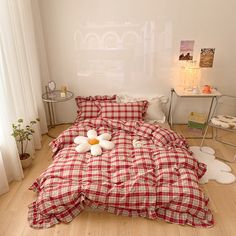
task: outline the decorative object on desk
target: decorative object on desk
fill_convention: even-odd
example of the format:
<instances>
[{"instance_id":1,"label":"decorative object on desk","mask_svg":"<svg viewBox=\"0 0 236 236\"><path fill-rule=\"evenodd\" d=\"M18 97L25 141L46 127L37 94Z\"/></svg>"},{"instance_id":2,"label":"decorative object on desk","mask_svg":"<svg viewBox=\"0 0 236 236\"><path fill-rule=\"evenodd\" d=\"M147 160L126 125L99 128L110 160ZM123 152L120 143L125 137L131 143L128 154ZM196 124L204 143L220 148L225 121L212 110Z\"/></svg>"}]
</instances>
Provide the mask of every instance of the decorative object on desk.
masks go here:
<instances>
[{"instance_id":1,"label":"decorative object on desk","mask_svg":"<svg viewBox=\"0 0 236 236\"><path fill-rule=\"evenodd\" d=\"M64 98L66 97L66 93L62 91L61 91L60 95L63 99Z\"/></svg>"},{"instance_id":2,"label":"decorative object on desk","mask_svg":"<svg viewBox=\"0 0 236 236\"><path fill-rule=\"evenodd\" d=\"M193 146L189 148L191 149L189 150L193 152L193 155L198 161L207 165L207 169L205 173L201 178L199 181L202 185L209 182L209 180L214 180L222 184L228 184L233 183L236 179L236 178L231 172L231 167L222 162L218 160L216 160L215 156L215 152L212 148L208 147L201 147Z\"/></svg>"},{"instance_id":3,"label":"decorative object on desk","mask_svg":"<svg viewBox=\"0 0 236 236\"><path fill-rule=\"evenodd\" d=\"M68 89L66 85L62 85L64 86L61 86L61 90L62 92L66 93Z\"/></svg>"},{"instance_id":4,"label":"decorative object on desk","mask_svg":"<svg viewBox=\"0 0 236 236\"><path fill-rule=\"evenodd\" d=\"M192 93L195 94L199 94L200 92L199 88L197 87L196 87L192 89Z\"/></svg>"},{"instance_id":5,"label":"decorative object on desk","mask_svg":"<svg viewBox=\"0 0 236 236\"><path fill-rule=\"evenodd\" d=\"M49 83L48 81L48 86L46 86L46 93L48 98L52 98L55 97L54 91L55 93L56 89L56 83L54 81L50 81Z\"/></svg>"},{"instance_id":6,"label":"decorative object on desk","mask_svg":"<svg viewBox=\"0 0 236 236\"><path fill-rule=\"evenodd\" d=\"M180 51L179 60L192 60L193 58L193 52L194 44L194 40L182 40L180 43Z\"/></svg>"},{"instance_id":7,"label":"decorative object on desk","mask_svg":"<svg viewBox=\"0 0 236 236\"><path fill-rule=\"evenodd\" d=\"M206 94L211 94L212 90L211 86L209 85L204 85L202 89L202 92Z\"/></svg>"},{"instance_id":8,"label":"decorative object on desk","mask_svg":"<svg viewBox=\"0 0 236 236\"><path fill-rule=\"evenodd\" d=\"M182 67L181 74L183 86L184 90L191 91L195 94L199 93L199 89L198 89L200 81L200 68L196 65L196 61L190 61L186 62L185 66Z\"/></svg>"},{"instance_id":9,"label":"decorative object on desk","mask_svg":"<svg viewBox=\"0 0 236 236\"><path fill-rule=\"evenodd\" d=\"M28 153L27 152L27 147L28 143L32 138L34 131L32 127L32 126L36 124L39 119L38 119L31 121L30 120L30 124L23 127L23 119L18 119L17 124L12 124L12 127L13 131L11 135L14 137L18 145L19 155L21 162L23 168L26 168L31 165L32 161L32 158L30 154Z\"/></svg>"},{"instance_id":10,"label":"decorative object on desk","mask_svg":"<svg viewBox=\"0 0 236 236\"><path fill-rule=\"evenodd\" d=\"M61 86L61 95L60 93L61 97L66 97L67 90L67 86L63 86L65 85Z\"/></svg>"},{"instance_id":11,"label":"decorative object on desk","mask_svg":"<svg viewBox=\"0 0 236 236\"><path fill-rule=\"evenodd\" d=\"M54 81L50 81L48 84L49 92L54 92L56 88L56 83Z\"/></svg>"},{"instance_id":12,"label":"decorative object on desk","mask_svg":"<svg viewBox=\"0 0 236 236\"><path fill-rule=\"evenodd\" d=\"M203 48L205 49L201 49L200 60L200 64L199 62L200 67L204 67L206 68L213 67L213 62L214 58L215 50L214 48Z\"/></svg>"},{"instance_id":13,"label":"decorative object on desk","mask_svg":"<svg viewBox=\"0 0 236 236\"><path fill-rule=\"evenodd\" d=\"M205 114L195 112L191 112L189 115L188 120L188 127L193 128L200 129L204 129L206 124L206 120L207 118Z\"/></svg>"}]
</instances>

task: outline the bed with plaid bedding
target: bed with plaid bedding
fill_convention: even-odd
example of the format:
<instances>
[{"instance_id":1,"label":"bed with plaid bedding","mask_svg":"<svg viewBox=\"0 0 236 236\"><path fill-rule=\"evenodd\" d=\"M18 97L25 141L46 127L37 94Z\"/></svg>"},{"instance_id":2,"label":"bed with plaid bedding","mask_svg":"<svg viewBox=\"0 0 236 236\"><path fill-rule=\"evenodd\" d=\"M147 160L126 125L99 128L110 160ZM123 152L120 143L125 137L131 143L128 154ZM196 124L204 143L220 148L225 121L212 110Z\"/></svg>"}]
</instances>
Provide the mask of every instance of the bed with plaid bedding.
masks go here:
<instances>
[{"instance_id":1,"label":"bed with plaid bedding","mask_svg":"<svg viewBox=\"0 0 236 236\"><path fill-rule=\"evenodd\" d=\"M121 121L102 118L85 120L75 124L52 141L50 145L53 151L53 162L36 180L29 188L39 194L35 202L29 205L28 219L31 227L36 228L47 228L61 222L68 223L87 207L95 208L115 214L127 216L139 216L154 219L162 219L168 222L184 225L185 224L193 226L209 227L213 225L213 217L207 206L208 200L198 185L198 180L206 171L205 165L197 161L191 154L184 138L172 131L139 121ZM80 154L75 151L75 145L73 141L76 136L85 136L88 129L94 129L99 133L110 132L115 145L114 149L105 152L100 156L91 156L90 152ZM131 142L135 139L142 141L143 146L139 148L134 148Z\"/></svg>"}]
</instances>

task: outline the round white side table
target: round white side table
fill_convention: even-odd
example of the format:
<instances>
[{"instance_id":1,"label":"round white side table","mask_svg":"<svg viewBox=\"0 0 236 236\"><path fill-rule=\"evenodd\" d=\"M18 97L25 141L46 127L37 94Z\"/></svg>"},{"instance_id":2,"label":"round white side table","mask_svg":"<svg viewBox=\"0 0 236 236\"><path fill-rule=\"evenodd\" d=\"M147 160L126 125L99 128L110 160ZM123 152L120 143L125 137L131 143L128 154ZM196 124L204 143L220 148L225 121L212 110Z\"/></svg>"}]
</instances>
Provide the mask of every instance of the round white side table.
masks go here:
<instances>
[{"instance_id":1,"label":"round white side table","mask_svg":"<svg viewBox=\"0 0 236 236\"><path fill-rule=\"evenodd\" d=\"M62 93L62 91L60 90L55 90L52 92L46 92L42 94L42 100L47 103L48 110L49 116L49 120L50 124L49 125L49 129L54 127L57 125L56 122L55 116L54 105L56 103L65 102L73 98L74 96L73 92L69 91L65 92L67 93ZM49 137L56 138L52 136L48 134ZM64 94L63 95L63 96L60 95Z\"/></svg>"}]
</instances>

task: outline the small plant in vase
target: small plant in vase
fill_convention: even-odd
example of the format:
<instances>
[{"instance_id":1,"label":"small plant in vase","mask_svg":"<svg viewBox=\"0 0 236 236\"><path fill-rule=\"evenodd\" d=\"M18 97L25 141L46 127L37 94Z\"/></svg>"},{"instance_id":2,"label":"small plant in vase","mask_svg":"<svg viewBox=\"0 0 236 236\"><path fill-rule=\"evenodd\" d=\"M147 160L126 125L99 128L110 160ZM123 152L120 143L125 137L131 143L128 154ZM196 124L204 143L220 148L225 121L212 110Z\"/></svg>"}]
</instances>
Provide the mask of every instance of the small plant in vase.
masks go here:
<instances>
[{"instance_id":1,"label":"small plant in vase","mask_svg":"<svg viewBox=\"0 0 236 236\"><path fill-rule=\"evenodd\" d=\"M32 138L34 132L35 132L32 127L40 120L38 119L31 121L30 120L30 124L23 127L23 119L18 119L17 124L12 124L13 133L11 134L15 139L18 144L19 158L20 156L21 163L23 168L25 168L29 166L32 162L32 159L29 153L27 153L27 147L28 143Z\"/></svg>"}]
</instances>

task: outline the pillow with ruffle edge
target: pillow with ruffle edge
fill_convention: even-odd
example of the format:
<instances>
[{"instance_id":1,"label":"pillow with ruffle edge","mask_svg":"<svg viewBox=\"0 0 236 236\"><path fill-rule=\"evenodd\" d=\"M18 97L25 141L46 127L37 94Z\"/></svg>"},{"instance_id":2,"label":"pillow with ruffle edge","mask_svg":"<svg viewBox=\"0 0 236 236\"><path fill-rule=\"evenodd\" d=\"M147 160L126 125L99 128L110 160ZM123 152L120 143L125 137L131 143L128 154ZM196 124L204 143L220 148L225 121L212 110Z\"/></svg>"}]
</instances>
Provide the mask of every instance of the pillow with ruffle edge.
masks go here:
<instances>
[{"instance_id":1,"label":"pillow with ruffle edge","mask_svg":"<svg viewBox=\"0 0 236 236\"><path fill-rule=\"evenodd\" d=\"M144 120L150 123L163 123L166 121L166 117L164 112L163 109L163 105L167 103L168 102L168 98L164 96L152 96L148 95L144 96L136 96L134 95L132 96L124 94L119 94L121 95L117 95L116 98L117 103L121 103L134 102L139 101L146 100L149 102L147 110L145 115Z\"/></svg>"}]
</instances>

